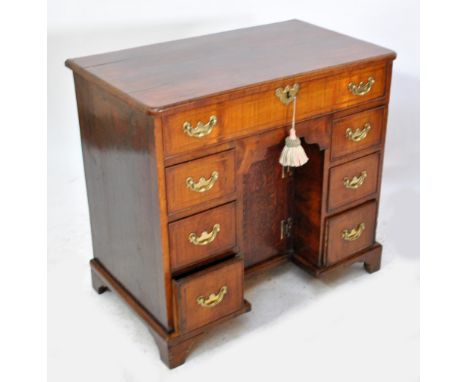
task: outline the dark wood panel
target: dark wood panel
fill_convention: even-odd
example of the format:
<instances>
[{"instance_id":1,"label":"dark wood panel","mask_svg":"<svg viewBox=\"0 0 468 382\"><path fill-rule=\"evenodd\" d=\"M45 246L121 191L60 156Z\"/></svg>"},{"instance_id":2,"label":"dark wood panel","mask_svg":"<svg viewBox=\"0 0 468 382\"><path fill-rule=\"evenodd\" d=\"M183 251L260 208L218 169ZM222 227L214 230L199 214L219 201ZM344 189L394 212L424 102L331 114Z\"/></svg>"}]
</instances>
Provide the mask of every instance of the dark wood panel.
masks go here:
<instances>
[{"instance_id":1,"label":"dark wood panel","mask_svg":"<svg viewBox=\"0 0 468 382\"><path fill-rule=\"evenodd\" d=\"M294 249L296 253L305 257L310 263L319 264L321 251L320 250L322 227L322 209L324 193L323 187L324 183L324 152L320 150L317 145L305 144L303 146L309 159L307 164L294 170L294 205L293 209L294 231Z\"/></svg>"},{"instance_id":2,"label":"dark wood panel","mask_svg":"<svg viewBox=\"0 0 468 382\"><path fill-rule=\"evenodd\" d=\"M165 274L160 226L160 209L158 194L164 195L164 189L158 188L157 173L154 160L157 151L163 148L154 146L153 127L153 120L145 115L130 108L130 107L103 90L75 75L75 83L80 123L83 155L91 225L94 257L98 259L115 278L167 329L171 327L166 298Z\"/></svg>"},{"instance_id":3,"label":"dark wood panel","mask_svg":"<svg viewBox=\"0 0 468 382\"><path fill-rule=\"evenodd\" d=\"M239 204L240 212L239 233L241 237L241 251L244 255L245 266L249 267L275 256L288 250L289 240L285 237L281 238L281 220L290 218L290 209L291 177L287 174L283 177L282 167L278 162L281 151L284 145L285 133L282 129L240 141L238 147L240 164L237 174L241 197Z\"/></svg>"}]
</instances>

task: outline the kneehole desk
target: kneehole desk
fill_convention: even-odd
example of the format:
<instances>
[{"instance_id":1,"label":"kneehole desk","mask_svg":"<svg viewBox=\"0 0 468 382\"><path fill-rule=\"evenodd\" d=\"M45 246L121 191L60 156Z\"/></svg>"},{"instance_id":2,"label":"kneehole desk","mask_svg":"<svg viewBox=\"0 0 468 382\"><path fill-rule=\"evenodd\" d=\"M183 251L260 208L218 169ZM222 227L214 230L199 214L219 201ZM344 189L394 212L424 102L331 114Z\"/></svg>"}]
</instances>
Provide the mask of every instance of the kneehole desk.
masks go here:
<instances>
[{"instance_id":1,"label":"kneehole desk","mask_svg":"<svg viewBox=\"0 0 468 382\"><path fill-rule=\"evenodd\" d=\"M110 289L119 295L147 325L159 348L162 360L172 369L184 362L192 345L211 327L250 310L251 306L244 298L244 278L290 260L316 277L356 262L362 262L369 273L379 270L382 248L375 239L392 68L395 52L296 20L284 22L68 60L65 64L73 70L78 110L92 233L94 257L91 261L92 285L98 293ZM309 160L303 167L283 168L278 162L291 122L291 101L295 95L297 100L296 129Z\"/></svg>"}]
</instances>

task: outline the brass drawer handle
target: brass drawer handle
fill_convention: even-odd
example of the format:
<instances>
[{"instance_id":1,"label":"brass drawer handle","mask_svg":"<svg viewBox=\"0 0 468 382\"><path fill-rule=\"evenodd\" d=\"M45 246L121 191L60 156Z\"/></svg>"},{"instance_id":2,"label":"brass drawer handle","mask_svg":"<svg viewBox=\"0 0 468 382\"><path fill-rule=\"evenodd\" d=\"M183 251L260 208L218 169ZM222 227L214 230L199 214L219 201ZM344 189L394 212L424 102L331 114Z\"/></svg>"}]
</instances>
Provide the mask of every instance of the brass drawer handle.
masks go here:
<instances>
[{"instance_id":1,"label":"brass drawer handle","mask_svg":"<svg viewBox=\"0 0 468 382\"><path fill-rule=\"evenodd\" d=\"M365 170L363 171L362 171L359 177L355 175L351 180L347 177L344 178L343 181L344 186L349 189L356 189L360 187L364 182L367 176L367 171Z\"/></svg>"},{"instance_id":2,"label":"brass drawer handle","mask_svg":"<svg viewBox=\"0 0 468 382\"><path fill-rule=\"evenodd\" d=\"M284 88L281 87L276 89L275 94L283 104L287 105L291 102L292 102L294 98L297 94L301 86L297 83L295 83L292 87L288 85Z\"/></svg>"},{"instance_id":3,"label":"brass drawer handle","mask_svg":"<svg viewBox=\"0 0 468 382\"><path fill-rule=\"evenodd\" d=\"M212 131L217 122L217 117L213 115L209 117L209 122L205 124L202 122L198 122L196 128L192 127L191 123L187 121L183 123L183 130L188 136L197 138L201 138L210 134Z\"/></svg>"},{"instance_id":4,"label":"brass drawer handle","mask_svg":"<svg viewBox=\"0 0 468 382\"><path fill-rule=\"evenodd\" d=\"M370 91L372 87L375 83L375 81L374 77L370 76L367 82L362 81L358 84L351 82L348 84L348 88L350 92L354 95L359 96L363 96L370 92Z\"/></svg>"},{"instance_id":5,"label":"brass drawer handle","mask_svg":"<svg viewBox=\"0 0 468 382\"><path fill-rule=\"evenodd\" d=\"M362 129L357 128L354 132L351 128L347 128L346 131L346 138L354 142L359 142L365 139L366 138L368 133L372 127L370 123L365 123L362 128Z\"/></svg>"},{"instance_id":6,"label":"brass drawer handle","mask_svg":"<svg viewBox=\"0 0 468 382\"><path fill-rule=\"evenodd\" d=\"M188 177L186 180L186 187L193 191L201 193L209 190L213 187L217 180L219 176L219 174L217 171L213 171L209 179L205 179L205 177L201 177L198 182L195 182L192 177Z\"/></svg>"},{"instance_id":7,"label":"brass drawer handle","mask_svg":"<svg viewBox=\"0 0 468 382\"><path fill-rule=\"evenodd\" d=\"M350 230L346 229L342 231L342 238L347 241L353 241L359 239L365 229L365 224L361 222L358 226Z\"/></svg>"},{"instance_id":8,"label":"brass drawer handle","mask_svg":"<svg viewBox=\"0 0 468 382\"><path fill-rule=\"evenodd\" d=\"M220 224L216 223L213 227L212 231L209 233L205 231L202 232L200 236L198 236L193 232L188 235L188 239L192 244L202 246L207 245L214 241L220 231Z\"/></svg>"},{"instance_id":9,"label":"brass drawer handle","mask_svg":"<svg viewBox=\"0 0 468 382\"><path fill-rule=\"evenodd\" d=\"M217 305L222 301L228 290L227 286L222 286L217 294L213 293L208 296L210 297L198 296L196 300L198 304L205 308L211 308Z\"/></svg>"}]
</instances>

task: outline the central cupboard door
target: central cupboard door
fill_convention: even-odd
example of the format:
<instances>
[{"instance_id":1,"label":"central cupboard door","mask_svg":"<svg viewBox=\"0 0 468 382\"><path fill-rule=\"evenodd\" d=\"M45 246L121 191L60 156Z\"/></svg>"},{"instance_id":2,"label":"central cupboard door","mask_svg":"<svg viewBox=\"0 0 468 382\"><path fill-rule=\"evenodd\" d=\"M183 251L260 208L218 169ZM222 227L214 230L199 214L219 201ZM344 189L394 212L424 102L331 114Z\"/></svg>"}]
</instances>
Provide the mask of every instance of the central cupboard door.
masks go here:
<instances>
[{"instance_id":1,"label":"central cupboard door","mask_svg":"<svg viewBox=\"0 0 468 382\"><path fill-rule=\"evenodd\" d=\"M277 162L284 144L285 130L279 129L274 131L247 138L238 142L238 155L239 159L237 173L240 192L238 228L240 239L240 247L243 254L246 268L254 265L287 251L290 240L285 235L281 235L281 221L290 217L289 209L292 181L292 177L287 172L283 172L282 166Z\"/></svg>"}]
</instances>

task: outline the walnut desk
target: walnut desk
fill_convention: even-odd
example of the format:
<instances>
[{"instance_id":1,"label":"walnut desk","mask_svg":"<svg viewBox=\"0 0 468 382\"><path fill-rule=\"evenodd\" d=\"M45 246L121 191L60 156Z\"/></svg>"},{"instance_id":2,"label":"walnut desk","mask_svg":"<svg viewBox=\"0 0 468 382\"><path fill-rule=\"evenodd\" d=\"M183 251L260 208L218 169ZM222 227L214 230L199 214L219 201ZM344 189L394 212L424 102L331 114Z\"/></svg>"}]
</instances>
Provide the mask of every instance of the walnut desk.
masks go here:
<instances>
[{"instance_id":1,"label":"walnut desk","mask_svg":"<svg viewBox=\"0 0 468 382\"><path fill-rule=\"evenodd\" d=\"M94 258L91 262L92 282L97 291L113 290L144 320L158 345L162 359L171 369L184 362L193 343L211 327L250 310L250 305L244 298L244 277L290 260L316 277L355 262L363 262L368 273L379 270L382 248L375 239L392 65L396 55L390 50L296 20L68 60L66 64L74 74L92 233ZM291 100L294 94L297 100L296 129L309 160L303 167L283 168L278 161L291 120Z\"/></svg>"}]
</instances>

